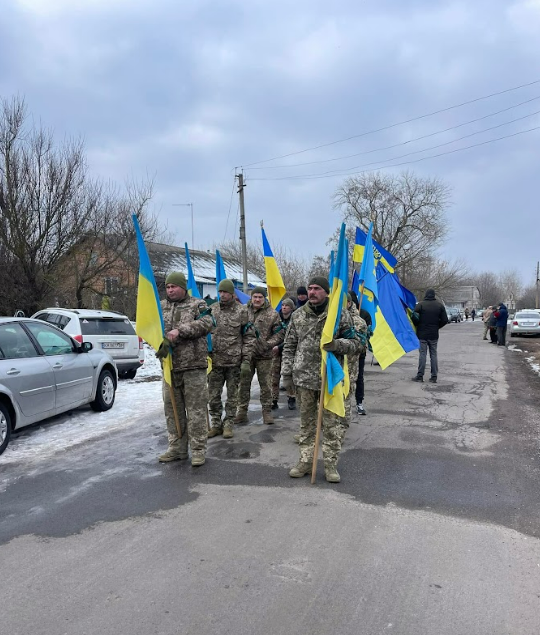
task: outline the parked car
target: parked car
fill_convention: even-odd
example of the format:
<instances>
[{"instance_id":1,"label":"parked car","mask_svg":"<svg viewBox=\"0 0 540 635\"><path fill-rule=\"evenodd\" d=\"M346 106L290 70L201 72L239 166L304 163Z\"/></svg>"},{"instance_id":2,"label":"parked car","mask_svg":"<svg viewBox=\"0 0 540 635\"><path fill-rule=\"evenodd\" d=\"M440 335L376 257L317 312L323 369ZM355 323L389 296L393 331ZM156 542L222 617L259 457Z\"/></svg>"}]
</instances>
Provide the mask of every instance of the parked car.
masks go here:
<instances>
[{"instance_id":1,"label":"parked car","mask_svg":"<svg viewBox=\"0 0 540 635\"><path fill-rule=\"evenodd\" d=\"M0 318L0 454L6 449L13 431L36 422L86 404L96 411L107 411L113 406L117 384L117 369L111 356L105 352L94 348L91 342L80 343L57 328L40 320L25 318Z\"/></svg>"},{"instance_id":2,"label":"parked car","mask_svg":"<svg viewBox=\"0 0 540 635\"><path fill-rule=\"evenodd\" d=\"M460 322L462 321L462 317L461 313L458 309L452 308L451 308L447 310L447 312L448 318L450 322Z\"/></svg>"},{"instance_id":3,"label":"parked car","mask_svg":"<svg viewBox=\"0 0 540 635\"><path fill-rule=\"evenodd\" d=\"M540 334L540 312L531 310L517 311L510 322L509 327L511 338L520 335L533 335Z\"/></svg>"},{"instance_id":4,"label":"parked car","mask_svg":"<svg viewBox=\"0 0 540 635\"><path fill-rule=\"evenodd\" d=\"M138 337L128 317L119 313L112 311L80 309L70 309L53 307L45 309L36 313L31 317L46 321L60 328L79 342L91 342L95 348L103 350L110 354L116 363L120 378L133 379L144 361L144 351L142 338Z\"/></svg>"},{"instance_id":5,"label":"parked car","mask_svg":"<svg viewBox=\"0 0 540 635\"><path fill-rule=\"evenodd\" d=\"M484 310L482 309L478 309L476 312L476 316L474 317L481 319L483 316Z\"/></svg>"}]
</instances>

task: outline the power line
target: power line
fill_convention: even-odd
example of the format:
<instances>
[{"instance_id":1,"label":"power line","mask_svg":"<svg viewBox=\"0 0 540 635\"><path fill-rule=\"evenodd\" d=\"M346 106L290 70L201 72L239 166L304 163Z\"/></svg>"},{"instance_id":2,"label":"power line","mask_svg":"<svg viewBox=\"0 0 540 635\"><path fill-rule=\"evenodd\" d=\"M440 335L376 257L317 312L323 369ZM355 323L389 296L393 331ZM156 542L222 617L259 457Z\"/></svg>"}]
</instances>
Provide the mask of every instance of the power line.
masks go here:
<instances>
[{"instance_id":1,"label":"power line","mask_svg":"<svg viewBox=\"0 0 540 635\"><path fill-rule=\"evenodd\" d=\"M540 125L529 129L500 137L495 139L489 140L468 146L451 150L437 154L424 157L414 160L378 167L367 171L374 171L416 163L450 154L451 154L478 147L531 132L540 130ZM333 177L350 175L345 172L340 174L320 175L285 177L252 178L251 181L270 181L293 180L300 180L304 179L311 180L324 179ZM363 173L359 171L357 174Z\"/></svg>"},{"instance_id":2,"label":"power line","mask_svg":"<svg viewBox=\"0 0 540 635\"><path fill-rule=\"evenodd\" d=\"M234 193L236 182L236 177L233 177L233 181L230 199L229 209L228 211L226 225L224 237L225 242L226 238L228 227L229 220L232 206L232 204Z\"/></svg>"},{"instance_id":3,"label":"power line","mask_svg":"<svg viewBox=\"0 0 540 635\"><path fill-rule=\"evenodd\" d=\"M345 142L354 139L384 131L390 129L425 118L429 117L487 99L527 87L540 83L540 78L531 82L486 95L454 105L428 113L406 120L392 124L383 127L344 138L297 151L244 165L245 168L301 154L311 151Z\"/></svg>"},{"instance_id":4,"label":"power line","mask_svg":"<svg viewBox=\"0 0 540 635\"><path fill-rule=\"evenodd\" d=\"M435 136L463 127L472 123L475 123L511 110L540 99L540 95L532 98L509 107L503 109L450 127L417 137L410 139L406 141L390 145L361 152L328 159L324 159L308 162L275 166L253 167L249 169L253 170L269 170L284 169L334 162L387 150L410 144L414 142Z\"/></svg>"},{"instance_id":5,"label":"power line","mask_svg":"<svg viewBox=\"0 0 540 635\"><path fill-rule=\"evenodd\" d=\"M391 157L387 159L383 159L347 168L343 168L312 174L304 175L294 175L288 178L292 179L296 177L300 178L313 177L334 174L338 173L343 174L363 168L378 164L384 163L401 159L418 153L425 152L450 145L457 142L486 132L491 131L527 118L540 114L540 110L526 115L494 126L470 133L461 137L449 141L425 148L417 150L400 155Z\"/></svg>"}]
</instances>

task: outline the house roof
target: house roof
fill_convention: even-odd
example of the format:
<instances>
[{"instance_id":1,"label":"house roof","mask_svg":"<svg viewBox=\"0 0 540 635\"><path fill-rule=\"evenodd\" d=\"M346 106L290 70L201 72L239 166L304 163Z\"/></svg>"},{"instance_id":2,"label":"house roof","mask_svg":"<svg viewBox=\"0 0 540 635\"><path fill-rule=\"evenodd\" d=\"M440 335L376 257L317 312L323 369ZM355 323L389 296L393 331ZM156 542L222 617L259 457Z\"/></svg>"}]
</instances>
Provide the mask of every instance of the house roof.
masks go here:
<instances>
[{"instance_id":1,"label":"house roof","mask_svg":"<svg viewBox=\"0 0 540 635\"><path fill-rule=\"evenodd\" d=\"M187 274L187 263L184 248L160 243L146 242L150 259L156 275L166 277L171 271L181 271ZM216 260L215 253L190 249L189 252L195 278L197 282L208 284L216 284ZM232 280L240 283L244 280L241 264L233 259L223 258L224 267L227 277ZM249 287L262 286L266 287L266 283L254 273L248 270L248 283Z\"/></svg>"}]
</instances>

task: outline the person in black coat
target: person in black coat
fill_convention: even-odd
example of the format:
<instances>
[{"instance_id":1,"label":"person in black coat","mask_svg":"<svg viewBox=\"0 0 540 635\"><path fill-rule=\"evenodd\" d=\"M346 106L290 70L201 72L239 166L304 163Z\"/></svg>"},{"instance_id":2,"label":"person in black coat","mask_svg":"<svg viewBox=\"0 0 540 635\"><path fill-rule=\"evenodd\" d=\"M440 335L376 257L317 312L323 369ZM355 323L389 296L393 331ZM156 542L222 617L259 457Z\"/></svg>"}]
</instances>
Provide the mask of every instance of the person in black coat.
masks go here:
<instances>
[{"instance_id":1,"label":"person in black coat","mask_svg":"<svg viewBox=\"0 0 540 635\"><path fill-rule=\"evenodd\" d=\"M422 382L425 370L428 348L430 355L431 373L430 382L436 383L438 374L438 364L437 347L440 328L444 327L448 322L448 317L444 306L435 296L435 291L432 289L428 289L423 300L416 305L415 312L418 316L415 321L417 325L417 336L420 341L420 348L418 370L416 375L412 379L416 381Z\"/></svg>"}]
</instances>

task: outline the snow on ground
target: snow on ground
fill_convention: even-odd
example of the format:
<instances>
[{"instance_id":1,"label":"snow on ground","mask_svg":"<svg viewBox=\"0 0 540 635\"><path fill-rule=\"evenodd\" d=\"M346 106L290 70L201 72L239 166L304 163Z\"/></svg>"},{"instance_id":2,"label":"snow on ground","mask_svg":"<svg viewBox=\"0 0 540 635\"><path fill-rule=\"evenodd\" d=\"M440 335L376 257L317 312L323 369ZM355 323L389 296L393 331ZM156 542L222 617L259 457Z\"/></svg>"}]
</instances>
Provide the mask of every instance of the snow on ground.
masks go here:
<instances>
[{"instance_id":1,"label":"snow on ground","mask_svg":"<svg viewBox=\"0 0 540 635\"><path fill-rule=\"evenodd\" d=\"M526 360L530 365L534 372L535 372L540 375L540 364L536 361L535 357L531 356L532 357L526 358Z\"/></svg>"},{"instance_id":2,"label":"snow on ground","mask_svg":"<svg viewBox=\"0 0 540 635\"><path fill-rule=\"evenodd\" d=\"M162 374L161 367L159 360L156 358L154 350L148 344L144 343L145 360L143 365L141 366L137 372L137 378L148 377L152 377L161 378Z\"/></svg>"},{"instance_id":3,"label":"snow on ground","mask_svg":"<svg viewBox=\"0 0 540 635\"><path fill-rule=\"evenodd\" d=\"M508 345L508 350L516 352L523 352L523 350L518 348L517 348L515 344Z\"/></svg>"}]
</instances>

